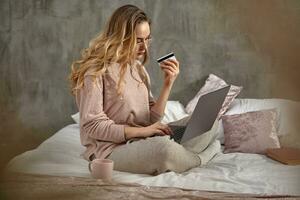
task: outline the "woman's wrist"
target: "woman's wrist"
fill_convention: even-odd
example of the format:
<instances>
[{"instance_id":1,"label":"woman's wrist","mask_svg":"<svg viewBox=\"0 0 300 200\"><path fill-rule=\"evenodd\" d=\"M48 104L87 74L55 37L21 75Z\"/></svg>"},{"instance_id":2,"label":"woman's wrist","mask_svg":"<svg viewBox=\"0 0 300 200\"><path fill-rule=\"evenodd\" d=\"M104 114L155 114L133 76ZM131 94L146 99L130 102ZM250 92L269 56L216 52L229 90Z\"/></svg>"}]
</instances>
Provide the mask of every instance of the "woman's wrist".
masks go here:
<instances>
[{"instance_id":1,"label":"woman's wrist","mask_svg":"<svg viewBox=\"0 0 300 200\"><path fill-rule=\"evenodd\" d=\"M171 90L172 87L174 82L172 81L164 81L163 88L169 90Z\"/></svg>"},{"instance_id":2,"label":"woman's wrist","mask_svg":"<svg viewBox=\"0 0 300 200\"><path fill-rule=\"evenodd\" d=\"M141 137L142 133L141 135L142 131L141 128L137 127L132 127L126 126L124 130L124 132L126 140L136 137Z\"/></svg>"}]
</instances>

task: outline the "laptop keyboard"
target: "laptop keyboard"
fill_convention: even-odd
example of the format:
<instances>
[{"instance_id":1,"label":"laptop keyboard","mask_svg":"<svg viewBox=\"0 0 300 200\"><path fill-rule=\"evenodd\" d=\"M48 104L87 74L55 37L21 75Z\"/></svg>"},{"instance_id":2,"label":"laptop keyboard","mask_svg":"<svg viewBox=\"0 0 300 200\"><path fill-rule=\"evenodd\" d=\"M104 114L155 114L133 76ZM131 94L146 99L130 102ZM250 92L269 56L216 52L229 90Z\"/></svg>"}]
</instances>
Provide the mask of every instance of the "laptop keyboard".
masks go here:
<instances>
[{"instance_id":1,"label":"laptop keyboard","mask_svg":"<svg viewBox=\"0 0 300 200\"><path fill-rule=\"evenodd\" d=\"M173 133L173 135L171 135L171 139L173 139L177 142L180 143L180 141L185 131L186 127L187 126L170 126L171 129Z\"/></svg>"}]
</instances>

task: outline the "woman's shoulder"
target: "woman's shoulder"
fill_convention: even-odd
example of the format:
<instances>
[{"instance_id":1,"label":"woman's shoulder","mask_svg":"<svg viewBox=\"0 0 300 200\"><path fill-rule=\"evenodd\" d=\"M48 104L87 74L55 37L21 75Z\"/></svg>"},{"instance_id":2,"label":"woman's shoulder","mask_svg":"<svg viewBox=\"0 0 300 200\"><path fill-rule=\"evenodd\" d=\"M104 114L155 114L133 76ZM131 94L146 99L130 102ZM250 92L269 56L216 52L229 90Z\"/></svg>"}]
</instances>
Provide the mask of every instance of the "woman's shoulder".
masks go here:
<instances>
[{"instance_id":1,"label":"woman's shoulder","mask_svg":"<svg viewBox=\"0 0 300 200\"><path fill-rule=\"evenodd\" d=\"M89 76L95 76L96 75L98 70L95 68L89 68L84 74L84 76L85 78Z\"/></svg>"},{"instance_id":2,"label":"woman's shoulder","mask_svg":"<svg viewBox=\"0 0 300 200\"><path fill-rule=\"evenodd\" d=\"M113 63L109 64L104 68L90 67L84 74L84 76L95 76L100 77L104 75L105 73L109 73L116 70L117 68L118 70L119 64L117 63Z\"/></svg>"},{"instance_id":3,"label":"woman's shoulder","mask_svg":"<svg viewBox=\"0 0 300 200\"><path fill-rule=\"evenodd\" d=\"M101 84L104 81L113 82L111 81L115 82L118 80L119 74L119 64L117 63L113 63L102 69L96 68L91 68L86 71L84 75L84 80L87 81L93 80L94 83L95 81Z\"/></svg>"}]
</instances>

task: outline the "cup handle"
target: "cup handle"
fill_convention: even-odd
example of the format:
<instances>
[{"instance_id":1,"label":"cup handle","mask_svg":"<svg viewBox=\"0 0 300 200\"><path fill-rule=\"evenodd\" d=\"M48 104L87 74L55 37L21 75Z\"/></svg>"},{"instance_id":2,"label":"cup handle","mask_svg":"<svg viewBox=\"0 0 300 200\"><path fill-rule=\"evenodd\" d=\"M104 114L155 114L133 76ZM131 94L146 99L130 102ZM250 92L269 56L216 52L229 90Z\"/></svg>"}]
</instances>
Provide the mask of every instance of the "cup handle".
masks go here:
<instances>
[{"instance_id":1,"label":"cup handle","mask_svg":"<svg viewBox=\"0 0 300 200\"><path fill-rule=\"evenodd\" d=\"M88 164L88 168L91 173L92 171L91 167L92 168L91 166L92 162L89 162Z\"/></svg>"}]
</instances>

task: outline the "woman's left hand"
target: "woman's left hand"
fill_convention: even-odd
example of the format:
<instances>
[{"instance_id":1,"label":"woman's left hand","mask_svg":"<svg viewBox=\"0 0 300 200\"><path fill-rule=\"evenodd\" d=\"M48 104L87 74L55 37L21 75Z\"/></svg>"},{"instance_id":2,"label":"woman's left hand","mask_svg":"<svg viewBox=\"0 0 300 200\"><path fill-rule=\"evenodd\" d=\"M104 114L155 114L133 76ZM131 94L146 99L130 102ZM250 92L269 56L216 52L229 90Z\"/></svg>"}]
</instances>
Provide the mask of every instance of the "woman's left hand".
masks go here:
<instances>
[{"instance_id":1,"label":"woman's left hand","mask_svg":"<svg viewBox=\"0 0 300 200\"><path fill-rule=\"evenodd\" d=\"M172 86L172 85L177 77L179 73L179 62L177 60L173 59L169 59L162 62L160 64L161 69L164 71L164 82L165 86Z\"/></svg>"}]
</instances>

